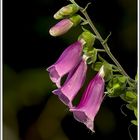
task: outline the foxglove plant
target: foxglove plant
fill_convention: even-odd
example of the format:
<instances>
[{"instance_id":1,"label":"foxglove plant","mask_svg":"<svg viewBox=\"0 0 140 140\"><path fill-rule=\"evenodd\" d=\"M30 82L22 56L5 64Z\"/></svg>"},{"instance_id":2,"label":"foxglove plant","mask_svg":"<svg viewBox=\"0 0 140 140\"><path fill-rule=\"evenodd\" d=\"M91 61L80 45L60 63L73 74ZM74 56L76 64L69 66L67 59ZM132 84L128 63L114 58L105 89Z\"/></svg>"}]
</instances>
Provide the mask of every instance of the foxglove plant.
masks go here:
<instances>
[{"instance_id":1,"label":"foxglove plant","mask_svg":"<svg viewBox=\"0 0 140 140\"><path fill-rule=\"evenodd\" d=\"M80 6L73 0L68 0L72 3L63 7L54 14L54 18L60 21L54 26L49 31L52 36L58 36L63 34L67 32L74 26L80 24L83 30L83 31L75 42L67 48L65 50L54 64L47 69L50 75L52 82L55 83L58 89L54 90L53 93L57 95L62 102L69 107L70 111L73 112L74 118L78 121L84 123L90 130L94 132L94 121L95 117L98 112L100 107L103 100L104 95L107 95L109 97L121 97L126 103L126 107L134 112L137 119L137 77L134 79L130 78L118 61L111 52L107 43L108 38L111 34L108 35L106 39L103 39L90 18L86 10L89 4L84 8ZM73 106L73 101L76 96L83 85L86 77L88 63L91 66L94 72L98 72L95 77L91 80L82 96L80 102L77 106ZM115 64L111 64L106 60L98 53L103 52L108 53L108 55ZM94 45L95 40L99 41L103 47L103 49L96 49ZM67 78L62 86L61 81L62 77L67 74ZM84 28L84 25L89 25L94 33ZM130 121L137 126L137 120ZM83 16L77 14L78 11L82 13Z\"/></svg>"}]
</instances>

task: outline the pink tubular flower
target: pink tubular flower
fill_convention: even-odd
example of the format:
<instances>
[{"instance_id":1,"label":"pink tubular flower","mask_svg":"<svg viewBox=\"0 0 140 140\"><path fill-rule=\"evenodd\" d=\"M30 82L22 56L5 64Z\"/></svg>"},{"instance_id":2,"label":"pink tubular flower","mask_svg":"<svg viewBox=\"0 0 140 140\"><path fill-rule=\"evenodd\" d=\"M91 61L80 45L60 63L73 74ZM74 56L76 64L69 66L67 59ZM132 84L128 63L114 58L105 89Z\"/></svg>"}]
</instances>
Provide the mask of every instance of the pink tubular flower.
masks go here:
<instances>
[{"instance_id":1,"label":"pink tubular flower","mask_svg":"<svg viewBox=\"0 0 140 140\"><path fill-rule=\"evenodd\" d=\"M81 58L82 51L83 47L83 44L79 41L78 41L74 43L67 48L65 50L61 55L55 64L54 64L47 69L48 73L49 72L51 80L55 83L56 83L57 87L60 87L61 78L66 74L70 72L73 68L77 66Z\"/></svg>"},{"instance_id":2,"label":"pink tubular flower","mask_svg":"<svg viewBox=\"0 0 140 140\"><path fill-rule=\"evenodd\" d=\"M73 22L69 19L64 19L62 20L52 27L49 31L49 33L53 36L59 36L65 33L73 26Z\"/></svg>"},{"instance_id":3,"label":"pink tubular flower","mask_svg":"<svg viewBox=\"0 0 140 140\"><path fill-rule=\"evenodd\" d=\"M93 79L94 80L91 80L87 88L84 93L78 106L74 108L71 108L70 111L72 111L75 119L80 122L84 123L87 127L88 128L93 132L94 132L94 123L93 125L94 119L99 109L103 99L104 91L104 86L105 82L103 78L104 76L104 74L103 67L102 67L99 72Z\"/></svg>"},{"instance_id":4,"label":"pink tubular flower","mask_svg":"<svg viewBox=\"0 0 140 140\"><path fill-rule=\"evenodd\" d=\"M70 107L72 107L72 102L74 98L82 86L85 80L87 70L87 66L86 61L82 58L80 62L76 68L75 68L69 73L66 81L62 87L53 91L54 94L58 95L59 98L62 102Z\"/></svg>"}]
</instances>

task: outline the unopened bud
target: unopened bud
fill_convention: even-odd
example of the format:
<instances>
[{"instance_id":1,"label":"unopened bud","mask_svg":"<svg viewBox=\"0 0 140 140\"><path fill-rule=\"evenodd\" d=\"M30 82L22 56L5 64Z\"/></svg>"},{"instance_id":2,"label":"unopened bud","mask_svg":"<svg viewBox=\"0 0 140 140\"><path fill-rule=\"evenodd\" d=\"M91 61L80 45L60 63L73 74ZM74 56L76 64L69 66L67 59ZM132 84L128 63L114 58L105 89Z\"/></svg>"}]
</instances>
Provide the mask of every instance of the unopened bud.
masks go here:
<instances>
[{"instance_id":1,"label":"unopened bud","mask_svg":"<svg viewBox=\"0 0 140 140\"><path fill-rule=\"evenodd\" d=\"M64 19L59 22L49 30L49 33L53 36L59 36L64 34L73 26L73 22L69 19Z\"/></svg>"},{"instance_id":2,"label":"unopened bud","mask_svg":"<svg viewBox=\"0 0 140 140\"><path fill-rule=\"evenodd\" d=\"M82 39L86 42L85 47L91 48L94 44L96 37L95 39L95 35L94 35L90 32L87 30L88 31L84 31L78 38L78 40L81 40Z\"/></svg>"},{"instance_id":3,"label":"unopened bud","mask_svg":"<svg viewBox=\"0 0 140 140\"><path fill-rule=\"evenodd\" d=\"M66 17L64 16L70 16L76 13L79 9L79 7L74 4L70 4L68 5L63 7L54 14L54 18L57 19L61 19Z\"/></svg>"}]
</instances>

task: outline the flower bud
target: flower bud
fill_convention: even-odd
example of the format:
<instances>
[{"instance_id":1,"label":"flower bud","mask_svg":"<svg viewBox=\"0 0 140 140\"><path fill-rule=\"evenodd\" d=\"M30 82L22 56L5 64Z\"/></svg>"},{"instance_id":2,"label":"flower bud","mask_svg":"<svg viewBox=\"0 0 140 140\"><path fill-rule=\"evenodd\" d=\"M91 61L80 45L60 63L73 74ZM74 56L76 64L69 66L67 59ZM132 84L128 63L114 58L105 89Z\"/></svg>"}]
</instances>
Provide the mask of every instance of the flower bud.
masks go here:
<instances>
[{"instance_id":1,"label":"flower bud","mask_svg":"<svg viewBox=\"0 0 140 140\"><path fill-rule=\"evenodd\" d=\"M65 33L73 26L73 22L69 19L64 19L62 20L52 27L49 31L50 35L55 36L59 36Z\"/></svg>"},{"instance_id":2,"label":"flower bud","mask_svg":"<svg viewBox=\"0 0 140 140\"><path fill-rule=\"evenodd\" d=\"M83 32L78 38L78 40L82 40L81 39L85 41L86 42L85 47L90 48L94 45L95 39L95 35L94 35L90 32L87 30Z\"/></svg>"},{"instance_id":3,"label":"flower bud","mask_svg":"<svg viewBox=\"0 0 140 140\"><path fill-rule=\"evenodd\" d=\"M61 19L65 17L65 16L69 16L70 14L70 16L76 13L79 9L80 8L76 5L74 4L70 4L68 5L63 7L54 14L54 18L57 19Z\"/></svg>"}]
</instances>

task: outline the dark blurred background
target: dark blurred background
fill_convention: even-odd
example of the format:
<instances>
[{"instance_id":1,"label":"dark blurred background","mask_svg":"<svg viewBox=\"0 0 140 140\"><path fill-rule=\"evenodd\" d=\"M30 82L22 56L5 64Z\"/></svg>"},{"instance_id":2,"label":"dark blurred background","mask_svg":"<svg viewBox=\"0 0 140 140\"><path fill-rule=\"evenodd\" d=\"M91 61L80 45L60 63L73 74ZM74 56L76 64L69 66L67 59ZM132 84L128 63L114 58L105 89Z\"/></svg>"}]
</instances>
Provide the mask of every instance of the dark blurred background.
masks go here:
<instances>
[{"instance_id":1,"label":"dark blurred background","mask_svg":"<svg viewBox=\"0 0 140 140\"><path fill-rule=\"evenodd\" d=\"M4 0L3 3L3 70L4 92L3 101L4 136L4 140L80 140L78 139L87 140L98 140L102 139L109 140L129 140L130 138L128 128L130 128L131 136L136 140L137 138L137 127L133 126L129 127L131 123L130 122L134 117L133 112L127 110L125 106L122 107L123 111L127 114L126 118L121 112L121 106L125 103L119 98L112 98L106 97L98 114L95 119L95 129L96 133L92 134L84 125L74 120L72 114L68 112L68 109L60 102L56 96L52 95L51 91L56 88L52 83L49 78L46 68L55 62L63 50L69 45L74 42L82 31L79 26L71 30L71 31L60 37L51 37L48 32L49 28L57 22L57 21L53 19L53 14L63 6L69 3L67 0L26 0L22 1L14 0ZM133 78L135 77L137 70L137 0L83 0L85 1L76 0L81 6L85 6L88 2L92 2L88 9L88 12L104 39L111 31L112 34L108 42L111 51L119 61L129 75ZM97 42L96 48L101 47ZM113 62L106 56L105 56L108 61Z\"/></svg>"}]
</instances>

